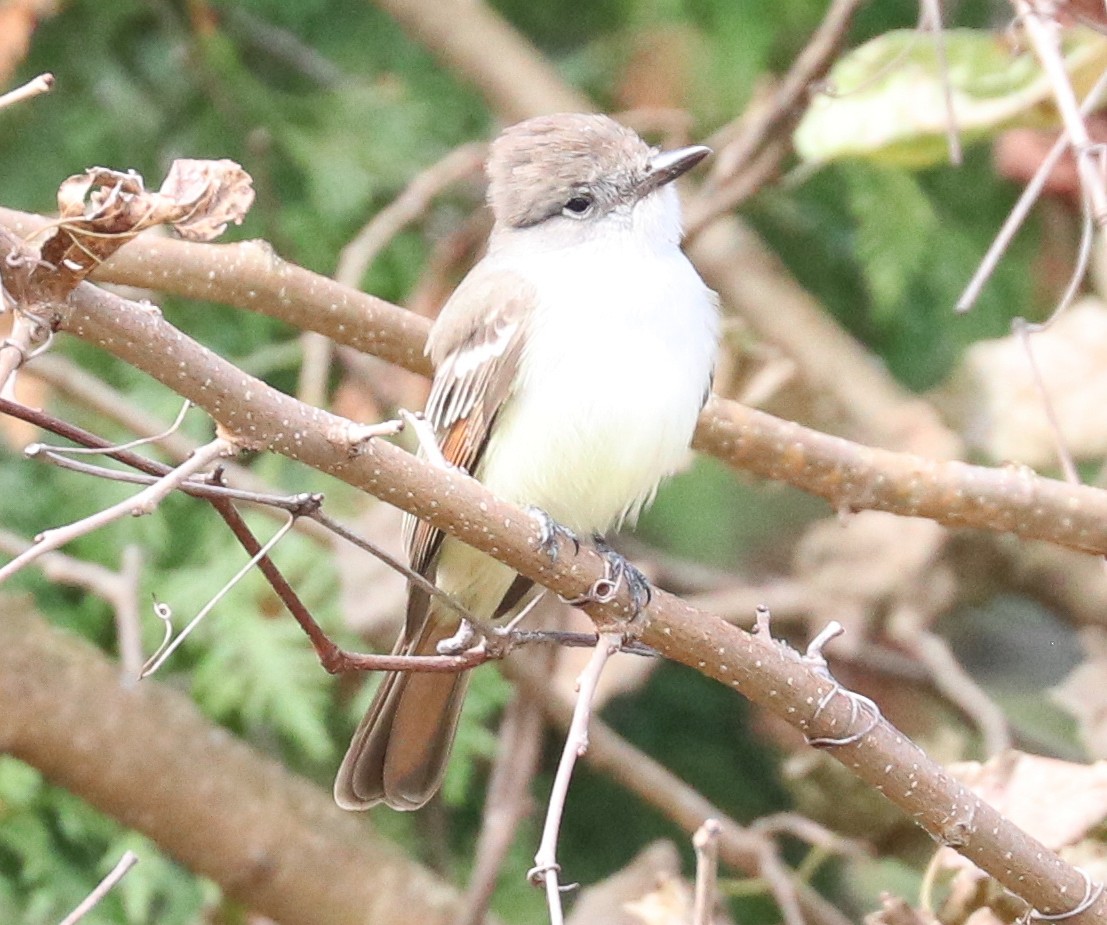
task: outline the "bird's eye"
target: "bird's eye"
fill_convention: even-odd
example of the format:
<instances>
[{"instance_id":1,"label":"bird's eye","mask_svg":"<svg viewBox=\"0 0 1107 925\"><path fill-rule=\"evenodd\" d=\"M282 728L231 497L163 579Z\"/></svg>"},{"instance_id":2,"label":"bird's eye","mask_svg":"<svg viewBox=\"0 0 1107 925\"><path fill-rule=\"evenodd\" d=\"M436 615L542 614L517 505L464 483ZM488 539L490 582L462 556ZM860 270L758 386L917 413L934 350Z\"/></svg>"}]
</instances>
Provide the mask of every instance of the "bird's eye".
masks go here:
<instances>
[{"instance_id":1,"label":"bird's eye","mask_svg":"<svg viewBox=\"0 0 1107 925\"><path fill-rule=\"evenodd\" d=\"M593 200L590 196L584 195L576 195L569 199L561 212L568 217L578 218L583 217L589 213L593 206Z\"/></svg>"}]
</instances>

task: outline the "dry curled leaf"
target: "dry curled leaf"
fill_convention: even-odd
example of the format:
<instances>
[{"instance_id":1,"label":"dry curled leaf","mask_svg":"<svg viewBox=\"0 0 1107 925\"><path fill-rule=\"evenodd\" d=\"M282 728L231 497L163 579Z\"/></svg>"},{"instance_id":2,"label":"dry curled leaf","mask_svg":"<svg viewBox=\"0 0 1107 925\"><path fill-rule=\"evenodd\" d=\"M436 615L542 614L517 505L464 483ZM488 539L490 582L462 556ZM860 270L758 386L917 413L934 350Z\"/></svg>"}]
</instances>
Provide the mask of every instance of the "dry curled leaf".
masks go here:
<instances>
[{"instance_id":1,"label":"dry curled leaf","mask_svg":"<svg viewBox=\"0 0 1107 925\"><path fill-rule=\"evenodd\" d=\"M160 190L160 196L173 202L179 211L178 217L166 220L181 237L194 241L206 241L214 239L224 232L228 223L240 224L253 203L254 193L251 176L236 162L226 159L216 161L184 159L174 161Z\"/></svg>"},{"instance_id":2,"label":"dry curled leaf","mask_svg":"<svg viewBox=\"0 0 1107 925\"><path fill-rule=\"evenodd\" d=\"M1107 819L1107 760L1086 765L1009 750L985 763L965 762L950 766L949 772L1021 828L1055 851L1073 844Z\"/></svg>"},{"instance_id":3,"label":"dry curled leaf","mask_svg":"<svg viewBox=\"0 0 1107 925\"><path fill-rule=\"evenodd\" d=\"M1026 349L1019 337L1011 336L977 342L966 353L959 369L936 399L948 409L950 417L956 420L970 447L996 461L1018 462L1035 468L1056 465L1056 441ZM1100 412L1107 400L1107 306L1096 297L1086 297L1059 316L1047 330L1030 336L1034 359L1044 381L1064 443L1076 460L1099 459L1107 454L1107 420Z\"/></svg>"},{"instance_id":4,"label":"dry curled leaf","mask_svg":"<svg viewBox=\"0 0 1107 925\"><path fill-rule=\"evenodd\" d=\"M240 223L253 201L251 177L234 161L175 160L160 191L147 191L142 177L133 171L123 172L97 166L65 180L58 189L59 222L52 236L44 243L41 254L43 264L33 277L41 288L37 296L43 301L63 298L99 265L138 233L159 225L171 225L181 236L194 241L210 240L223 232L229 222Z\"/></svg>"}]
</instances>

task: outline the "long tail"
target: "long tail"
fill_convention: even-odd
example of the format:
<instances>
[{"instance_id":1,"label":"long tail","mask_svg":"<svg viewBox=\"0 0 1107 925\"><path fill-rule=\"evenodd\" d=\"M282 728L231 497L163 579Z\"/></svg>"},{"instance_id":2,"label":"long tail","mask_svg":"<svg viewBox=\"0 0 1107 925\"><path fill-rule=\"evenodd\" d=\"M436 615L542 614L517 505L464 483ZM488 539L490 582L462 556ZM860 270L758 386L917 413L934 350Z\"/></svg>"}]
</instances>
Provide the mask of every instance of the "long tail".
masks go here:
<instances>
[{"instance_id":1,"label":"long tail","mask_svg":"<svg viewBox=\"0 0 1107 925\"><path fill-rule=\"evenodd\" d=\"M425 805L441 786L469 679L469 671L455 674L420 672L391 672L386 675L367 713L358 728L338 772L334 792L337 804L348 810L364 810L382 802L397 810L415 810ZM427 620L418 638L411 642L403 634L394 649L394 654L435 655L437 642L450 635L433 618Z\"/></svg>"}]
</instances>

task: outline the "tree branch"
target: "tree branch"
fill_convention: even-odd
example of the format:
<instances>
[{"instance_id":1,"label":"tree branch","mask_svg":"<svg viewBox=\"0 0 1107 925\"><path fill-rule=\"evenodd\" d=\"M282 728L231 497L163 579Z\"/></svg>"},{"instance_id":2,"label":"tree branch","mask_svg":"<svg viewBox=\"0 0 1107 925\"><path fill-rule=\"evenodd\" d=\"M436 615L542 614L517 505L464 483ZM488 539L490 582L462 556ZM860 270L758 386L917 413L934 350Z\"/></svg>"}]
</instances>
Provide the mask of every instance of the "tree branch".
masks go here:
<instances>
[{"instance_id":1,"label":"tree branch","mask_svg":"<svg viewBox=\"0 0 1107 925\"><path fill-rule=\"evenodd\" d=\"M449 925L462 907L458 893L376 835L363 819L337 809L329 793L294 775L204 719L187 696L151 680L133 689L120 685L118 665L88 643L51 626L8 597L0 605L0 749L40 769L53 783L61 785L126 825L145 833L191 870L214 879L227 894L265 916L289 925L363 925L367 920L386 925L417 921L431 925Z\"/></svg>"},{"instance_id":2,"label":"tree branch","mask_svg":"<svg viewBox=\"0 0 1107 925\"><path fill-rule=\"evenodd\" d=\"M476 481L458 472L441 470L379 439L357 447L348 437L359 430L349 422L285 396L202 347L171 326L162 315L82 283L66 302L51 306L57 325L133 364L207 410L227 433L248 445L272 450L335 476L434 525L566 597L578 594L603 574L602 558L588 547L552 562L539 547L536 527L530 514L498 500ZM882 718L861 736L848 736L858 719L856 707L836 684L798 659L794 651L762 636L748 634L659 591L637 626L640 639L666 656L728 685L813 738L840 741L831 754L903 809L941 843L953 846L1044 914L1071 910L1070 896L1081 895L1083 876L971 793ZM631 611L632 603L625 592L611 603L586 607L601 631L609 631ZM1071 921L1090 922L1107 913L1107 897ZM1083 521L1084 512L1071 505L1066 512L1081 523L1082 536L1107 528ZM1089 504L1102 493L1058 483L1072 498L1086 491ZM777 450L785 458L794 451L794 442L783 442Z\"/></svg>"}]
</instances>

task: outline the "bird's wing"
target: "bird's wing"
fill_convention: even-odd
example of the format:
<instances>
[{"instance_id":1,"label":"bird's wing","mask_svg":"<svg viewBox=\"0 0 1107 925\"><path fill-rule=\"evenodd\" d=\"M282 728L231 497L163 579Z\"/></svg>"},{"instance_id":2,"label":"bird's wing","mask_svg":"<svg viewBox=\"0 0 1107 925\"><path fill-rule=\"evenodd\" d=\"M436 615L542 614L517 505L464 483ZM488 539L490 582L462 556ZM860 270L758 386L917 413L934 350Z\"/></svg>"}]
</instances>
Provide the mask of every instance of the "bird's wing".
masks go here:
<instances>
[{"instance_id":1,"label":"bird's wing","mask_svg":"<svg viewBox=\"0 0 1107 925\"><path fill-rule=\"evenodd\" d=\"M536 297L532 286L515 273L478 264L448 301L431 331L427 349L436 369L425 411L446 461L475 475L497 417L513 391L525 341L532 300ZM425 522L410 518L405 525L409 562L414 570L431 577L435 556L443 540L443 533ZM408 637L419 628L411 623L418 619L409 608Z\"/></svg>"}]
</instances>

